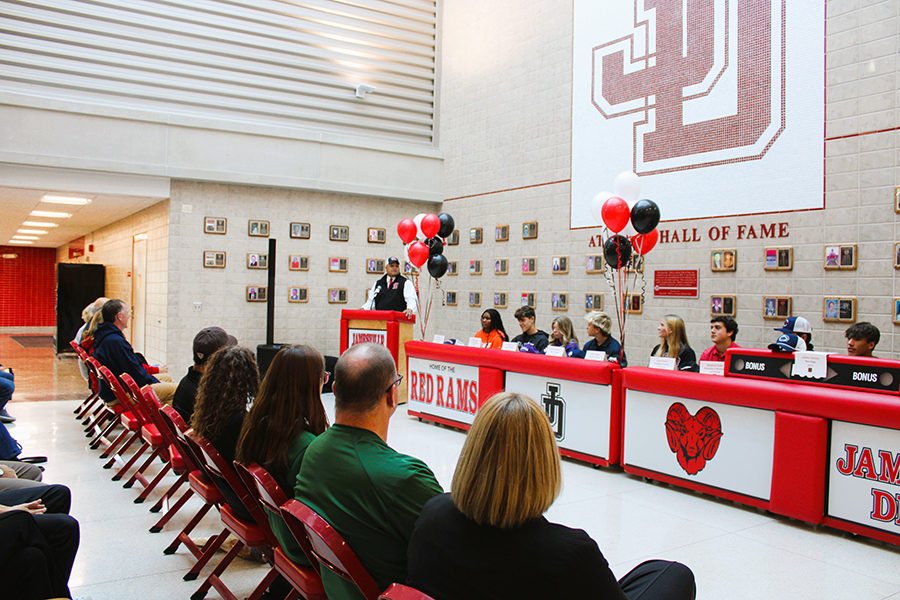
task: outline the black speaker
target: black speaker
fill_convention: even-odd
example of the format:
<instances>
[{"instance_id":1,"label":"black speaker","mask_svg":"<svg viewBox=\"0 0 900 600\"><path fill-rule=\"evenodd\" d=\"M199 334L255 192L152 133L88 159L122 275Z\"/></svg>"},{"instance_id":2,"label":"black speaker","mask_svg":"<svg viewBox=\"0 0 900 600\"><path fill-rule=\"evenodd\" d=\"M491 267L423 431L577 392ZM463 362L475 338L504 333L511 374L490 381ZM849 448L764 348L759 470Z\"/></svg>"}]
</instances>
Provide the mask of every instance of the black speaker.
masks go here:
<instances>
[{"instance_id":1,"label":"black speaker","mask_svg":"<svg viewBox=\"0 0 900 600\"><path fill-rule=\"evenodd\" d=\"M263 379L269 367L275 356L285 344L261 344L257 346L257 362L259 371L260 381Z\"/></svg>"},{"instance_id":2,"label":"black speaker","mask_svg":"<svg viewBox=\"0 0 900 600\"><path fill-rule=\"evenodd\" d=\"M105 292L105 265L85 264L58 263L57 282L57 324L56 341L58 353L74 352L68 342L73 340L79 329L84 323L81 317L83 309L98 298L103 297Z\"/></svg>"}]
</instances>

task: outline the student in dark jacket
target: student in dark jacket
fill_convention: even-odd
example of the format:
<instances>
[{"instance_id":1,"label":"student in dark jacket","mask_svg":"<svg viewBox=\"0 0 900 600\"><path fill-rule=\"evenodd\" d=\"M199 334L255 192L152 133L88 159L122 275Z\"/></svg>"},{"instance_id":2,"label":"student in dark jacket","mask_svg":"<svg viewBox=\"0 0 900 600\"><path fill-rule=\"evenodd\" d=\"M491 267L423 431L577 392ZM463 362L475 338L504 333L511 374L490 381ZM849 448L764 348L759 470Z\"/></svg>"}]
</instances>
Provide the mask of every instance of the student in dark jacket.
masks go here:
<instances>
[{"instance_id":1,"label":"student in dark jacket","mask_svg":"<svg viewBox=\"0 0 900 600\"><path fill-rule=\"evenodd\" d=\"M685 325L681 317L674 315L666 315L658 328L658 335L662 342L653 348L651 356L676 358L675 370L698 372L699 368L694 350L690 346L687 338Z\"/></svg>"},{"instance_id":2,"label":"student in dark jacket","mask_svg":"<svg viewBox=\"0 0 900 600\"><path fill-rule=\"evenodd\" d=\"M535 323L535 311L530 307L524 306L515 311L515 316L523 333L512 339L512 342L518 343L520 347L520 351L535 353L542 353L549 343L549 337L547 333L536 328Z\"/></svg>"},{"instance_id":3,"label":"student in dark jacket","mask_svg":"<svg viewBox=\"0 0 900 600\"><path fill-rule=\"evenodd\" d=\"M223 347L237 345L237 339L229 335L221 327L208 327L201 330L194 338L192 347L193 359L193 366L188 368L188 373L180 381L174 395L172 405L179 413L186 423L190 423L193 413L201 377L211 356L219 349Z\"/></svg>"},{"instance_id":4,"label":"student in dark jacket","mask_svg":"<svg viewBox=\"0 0 900 600\"><path fill-rule=\"evenodd\" d=\"M585 317L587 324L587 333L590 338L583 348L583 352L592 351L606 352L607 360L614 359L623 367L627 367L627 361L622 350L620 343L610 335L612 326L611 318L605 313L600 311L593 311Z\"/></svg>"}]
</instances>

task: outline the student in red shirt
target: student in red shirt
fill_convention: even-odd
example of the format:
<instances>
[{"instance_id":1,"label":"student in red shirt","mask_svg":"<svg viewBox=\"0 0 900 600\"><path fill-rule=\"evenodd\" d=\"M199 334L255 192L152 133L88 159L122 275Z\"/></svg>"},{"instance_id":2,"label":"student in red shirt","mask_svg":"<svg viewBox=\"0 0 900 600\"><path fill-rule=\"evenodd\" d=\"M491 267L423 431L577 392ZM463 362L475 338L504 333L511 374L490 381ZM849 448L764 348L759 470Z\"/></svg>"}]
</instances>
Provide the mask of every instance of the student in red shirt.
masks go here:
<instances>
[{"instance_id":1,"label":"student in red shirt","mask_svg":"<svg viewBox=\"0 0 900 600\"><path fill-rule=\"evenodd\" d=\"M718 315L711 319L711 340L714 345L704 351L700 357L700 361L715 361L724 362L726 357L726 350L730 347L739 347L735 342L736 336L738 332L738 325L733 317Z\"/></svg>"}]
</instances>

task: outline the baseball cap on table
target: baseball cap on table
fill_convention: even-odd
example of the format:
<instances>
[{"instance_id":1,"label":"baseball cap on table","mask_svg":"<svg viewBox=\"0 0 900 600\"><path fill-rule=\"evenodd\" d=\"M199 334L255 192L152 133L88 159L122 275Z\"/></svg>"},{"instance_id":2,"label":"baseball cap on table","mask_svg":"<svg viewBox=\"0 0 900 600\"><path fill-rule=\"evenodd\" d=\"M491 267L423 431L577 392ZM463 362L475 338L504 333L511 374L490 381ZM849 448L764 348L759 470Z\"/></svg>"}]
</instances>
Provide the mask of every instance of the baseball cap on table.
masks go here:
<instances>
[{"instance_id":1,"label":"baseball cap on table","mask_svg":"<svg viewBox=\"0 0 900 600\"><path fill-rule=\"evenodd\" d=\"M776 331L780 331L784 333L812 333L812 330L810 322L804 318L799 316L797 317L790 317L785 320L781 328L775 328Z\"/></svg>"},{"instance_id":2,"label":"baseball cap on table","mask_svg":"<svg viewBox=\"0 0 900 600\"><path fill-rule=\"evenodd\" d=\"M195 363L203 365L214 352L223 347L237 345L237 341L235 337L227 334L224 329L217 327L209 327L201 330L195 337L193 341L193 358Z\"/></svg>"},{"instance_id":3,"label":"baseball cap on table","mask_svg":"<svg viewBox=\"0 0 900 600\"><path fill-rule=\"evenodd\" d=\"M387 264L390 264L395 263L399 264L400 262L398 258L394 256L392 256L387 259Z\"/></svg>"},{"instance_id":4,"label":"baseball cap on table","mask_svg":"<svg viewBox=\"0 0 900 600\"><path fill-rule=\"evenodd\" d=\"M791 352L806 351L806 344L804 340L795 334L791 333L783 333L775 343L769 345L768 349L779 352Z\"/></svg>"}]
</instances>

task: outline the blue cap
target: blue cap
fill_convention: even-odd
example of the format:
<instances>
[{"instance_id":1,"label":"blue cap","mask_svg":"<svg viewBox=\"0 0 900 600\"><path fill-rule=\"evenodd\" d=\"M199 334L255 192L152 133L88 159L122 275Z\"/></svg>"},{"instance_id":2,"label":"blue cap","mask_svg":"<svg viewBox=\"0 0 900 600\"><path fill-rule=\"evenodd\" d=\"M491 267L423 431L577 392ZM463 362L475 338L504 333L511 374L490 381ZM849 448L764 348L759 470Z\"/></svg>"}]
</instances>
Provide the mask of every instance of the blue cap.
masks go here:
<instances>
[{"instance_id":1,"label":"blue cap","mask_svg":"<svg viewBox=\"0 0 900 600\"><path fill-rule=\"evenodd\" d=\"M781 352L791 352L806 351L806 344L804 340L795 334L791 333L785 333L780 336L776 342L767 346L771 350Z\"/></svg>"}]
</instances>

